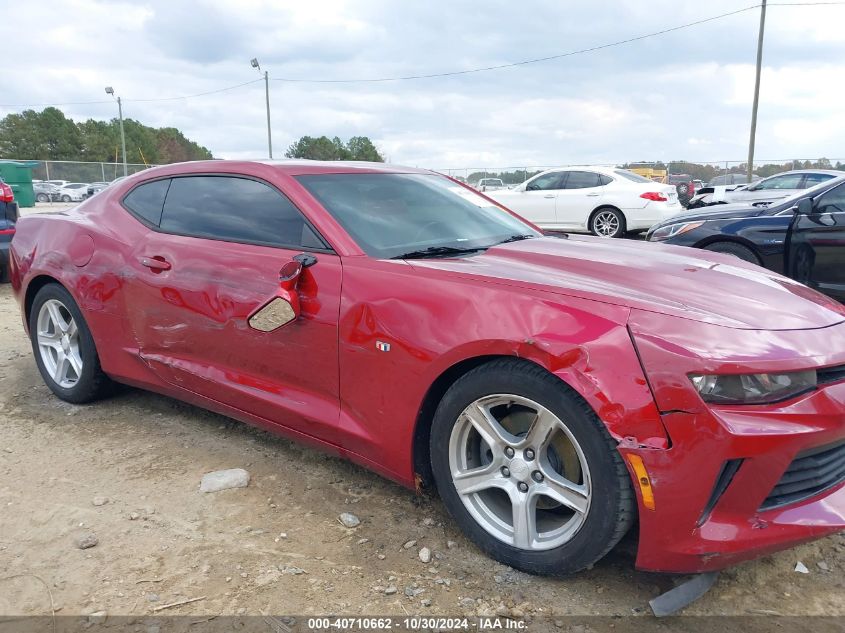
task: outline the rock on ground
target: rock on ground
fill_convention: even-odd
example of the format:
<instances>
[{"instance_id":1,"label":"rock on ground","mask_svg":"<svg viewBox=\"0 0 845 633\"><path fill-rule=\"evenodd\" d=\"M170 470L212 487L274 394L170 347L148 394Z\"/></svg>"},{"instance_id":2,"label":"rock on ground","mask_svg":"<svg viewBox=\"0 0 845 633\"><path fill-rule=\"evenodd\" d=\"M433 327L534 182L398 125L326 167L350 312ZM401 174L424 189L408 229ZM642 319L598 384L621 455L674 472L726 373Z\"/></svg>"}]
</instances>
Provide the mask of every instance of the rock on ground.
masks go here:
<instances>
[{"instance_id":1,"label":"rock on ground","mask_svg":"<svg viewBox=\"0 0 845 633\"><path fill-rule=\"evenodd\" d=\"M200 485L200 491L206 493L215 492L228 489L247 487L250 480L250 475L246 470L239 468L223 470L208 473L203 476Z\"/></svg>"}]
</instances>

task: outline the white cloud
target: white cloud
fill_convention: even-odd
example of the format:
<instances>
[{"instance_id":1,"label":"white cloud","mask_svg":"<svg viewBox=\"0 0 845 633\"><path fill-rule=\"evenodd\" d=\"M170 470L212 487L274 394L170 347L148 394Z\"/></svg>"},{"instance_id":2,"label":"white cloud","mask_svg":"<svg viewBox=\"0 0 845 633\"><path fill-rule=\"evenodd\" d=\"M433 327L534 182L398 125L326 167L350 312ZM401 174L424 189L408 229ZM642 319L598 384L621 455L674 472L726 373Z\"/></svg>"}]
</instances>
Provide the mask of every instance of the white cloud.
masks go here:
<instances>
[{"instance_id":1,"label":"white cloud","mask_svg":"<svg viewBox=\"0 0 845 633\"><path fill-rule=\"evenodd\" d=\"M15 51L15 62L5 65L3 103L77 102L106 99L103 87L111 84L125 100L125 115L155 126L175 126L222 158L264 157L266 149L263 83L197 99L144 103L136 101L202 92L259 78L248 62L256 55L272 77L325 78L393 76L463 69L544 56L619 40L736 9L731 0L717 0L706 5L658 0L652 3L539 0L529 5L459 0L399 4L388 0L312 0L306 3L274 0L135 1L43 0L37 3L8 4L5 49ZM542 165L635 160L743 160L747 148L758 12L749 12L650 39L567 58L488 73L415 81L348 85L271 82L274 145L277 155L302 134L350 137L361 134L373 137L393 162L433 167ZM845 127L840 122L844 43L841 33L845 7L772 7L768 14L757 148L757 157L845 158ZM114 103L64 106L74 119L114 117ZM1 115L21 108L0 108Z\"/></svg>"}]
</instances>

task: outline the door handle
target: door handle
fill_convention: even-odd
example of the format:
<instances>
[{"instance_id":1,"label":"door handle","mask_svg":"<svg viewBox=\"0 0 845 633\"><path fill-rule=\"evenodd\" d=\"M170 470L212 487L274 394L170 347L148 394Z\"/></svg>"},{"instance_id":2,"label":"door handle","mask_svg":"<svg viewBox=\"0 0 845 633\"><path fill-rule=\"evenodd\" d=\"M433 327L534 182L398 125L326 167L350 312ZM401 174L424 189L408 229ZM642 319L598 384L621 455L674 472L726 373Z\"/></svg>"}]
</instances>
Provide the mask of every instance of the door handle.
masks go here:
<instances>
[{"instance_id":1,"label":"door handle","mask_svg":"<svg viewBox=\"0 0 845 633\"><path fill-rule=\"evenodd\" d=\"M547 194L542 197L546 198L555 198L555 195L553 194Z\"/></svg>"},{"instance_id":2,"label":"door handle","mask_svg":"<svg viewBox=\"0 0 845 633\"><path fill-rule=\"evenodd\" d=\"M139 260L141 264L155 272L167 271L171 269L171 264L168 262L161 256L155 256L151 257L143 257Z\"/></svg>"},{"instance_id":3,"label":"door handle","mask_svg":"<svg viewBox=\"0 0 845 633\"><path fill-rule=\"evenodd\" d=\"M596 197L600 195L599 193L589 193L585 195L588 197Z\"/></svg>"}]
</instances>

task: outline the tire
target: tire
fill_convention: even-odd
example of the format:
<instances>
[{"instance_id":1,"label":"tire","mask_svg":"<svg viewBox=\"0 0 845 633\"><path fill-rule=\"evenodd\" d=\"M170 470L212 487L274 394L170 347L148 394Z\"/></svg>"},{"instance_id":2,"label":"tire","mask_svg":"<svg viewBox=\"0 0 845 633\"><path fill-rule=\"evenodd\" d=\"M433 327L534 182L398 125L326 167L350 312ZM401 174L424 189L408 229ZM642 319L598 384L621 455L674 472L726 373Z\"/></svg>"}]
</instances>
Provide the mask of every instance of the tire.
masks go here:
<instances>
[{"instance_id":1,"label":"tire","mask_svg":"<svg viewBox=\"0 0 845 633\"><path fill-rule=\"evenodd\" d=\"M4 262L0 259L0 283L8 283L10 280L10 274L9 265L8 261Z\"/></svg>"},{"instance_id":2,"label":"tire","mask_svg":"<svg viewBox=\"0 0 845 633\"><path fill-rule=\"evenodd\" d=\"M717 242L705 246L704 250L732 255L744 261L758 265L762 265L756 254L749 248L741 244L734 242Z\"/></svg>"},{"instance_id":3,"label":"tire","mask_svg":"<svg viewBox=\"0 0 845 633\"><path fill-rule=\"evenodd\" d=\"M438 491L452 518L475 544L497 561L529 573L563 576L582 570L605 556L625 534L635 518L635 503L629 475L613 440L591 408L569 387L537 365L516 359L502 359L478 367L457 380L443 397L435 413L430 438L431 466ZM495 449L496 442L487 443L468 414L479 420L491 419L477 412L485 410L506 434L507 442ZM564 505L563 498L576 500L572 506ZM528 404L540 407L531 414ZM534 527L514 529L517 524ZM537 429L555 429L551 434Z\"/></svg>"},{"instance_id":4,"label":"tire","mask_svg":"<svg viewBox=\"0 0 845 633\"><path fill-rule=\"evenodd\" d=\"M617 209L610 207L601 207L594 212L589 221L589 229L592 234L601 237L618 238L624 236L626 232L626 223L624 214Z\"/></svg>"},{"instance_id":5,"label":"tire","mask_svg":"<svg viewBox=\"0 0 845 633\"><path fill-rule=\"evenodd\" d=\"M33 352L39 372L47 385L59 399L76 404L91 402L110 394L113 384L102 370L94 341L83 315L70 293L60 285L52 283L41 288L34 298L29 318L29 329ZM57 326L57 319L61 320L62 326ZM38 343L43 342L50 341L46 346Z\"/></svg>"},{"instance_id":6,"label":"tire","mask_svg":"<svg viewBox=\"0 0 845 633\"><path fill-rule=\"evenodd\" d=\"M678 185L677 189L679 196L683 196L687 195L689 191L689 186L685 183L683 183Z\"/></svg>"},{"instance_id":7,"label":"tire","mask_svg":"<svg viewBox=\"0 0 845 633\"><path fill-rule=\"evenodd\" d=\"M49 196L46 194L40 193L36 195L36 201L44 203L49 201Z\"/></svg>"},{"instance_id":8,"label":"tire","mask_svg":"<svg viewBox=\"0 0 845 633\"><path fill-rule=\"evenodd\" d=\"M68 195L62 195L61 197L61 201L66 203L71 202L71 197Z\"/></svg>"}]
</instances>

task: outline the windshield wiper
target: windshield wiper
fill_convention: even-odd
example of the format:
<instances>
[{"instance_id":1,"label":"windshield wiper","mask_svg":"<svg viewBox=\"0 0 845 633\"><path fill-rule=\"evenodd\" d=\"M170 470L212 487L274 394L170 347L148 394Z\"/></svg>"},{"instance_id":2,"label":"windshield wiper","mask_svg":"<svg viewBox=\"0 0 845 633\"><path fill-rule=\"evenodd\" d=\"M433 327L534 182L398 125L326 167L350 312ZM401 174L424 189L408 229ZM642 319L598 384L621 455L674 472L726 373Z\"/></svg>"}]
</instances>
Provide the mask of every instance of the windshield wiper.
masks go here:
<instances>
[{"instance_id":1,"label":"windshield wiper","mask_svg":"<svg viewBox=\"0 0 845 633\"><path fill-rule=\"evenodd\" d=\"M532 234L515 234L495 244L497 245L502 244L524 240L529 239L536 237Z\"/></svg>"},{"instance_id":2,"label":"windshield wiper","mask_svg":"<svg viewBox=\"0 0 845 633\"><path fill-rule=\"evenodd\" d=\"M408 252L391 257L391 259L419 259L433 257L472 253L485 250L488 247L465 248L446 246L433 246L427 248Z\"/></svg>"}]
</instances>

